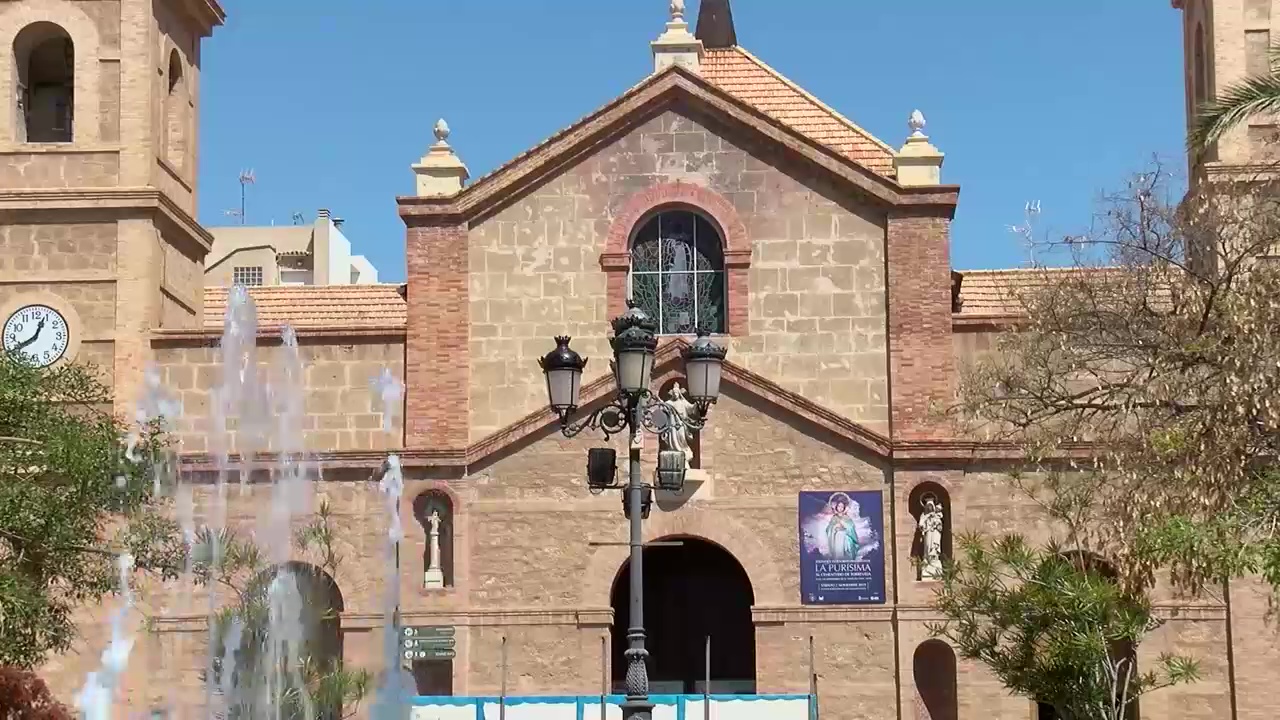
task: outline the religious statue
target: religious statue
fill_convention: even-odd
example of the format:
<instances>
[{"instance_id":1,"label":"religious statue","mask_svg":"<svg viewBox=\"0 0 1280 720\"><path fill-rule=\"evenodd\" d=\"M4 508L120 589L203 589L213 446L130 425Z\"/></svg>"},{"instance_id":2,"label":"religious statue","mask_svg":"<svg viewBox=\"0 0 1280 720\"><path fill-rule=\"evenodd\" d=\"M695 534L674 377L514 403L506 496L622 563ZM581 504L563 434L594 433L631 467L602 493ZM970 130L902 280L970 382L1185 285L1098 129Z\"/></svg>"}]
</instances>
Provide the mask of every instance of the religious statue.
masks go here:
<instances>
[{"instance_id":1,"label":"religious statue","mask_svg":"<svg viewBox=\"0 0 1280 720\"><path fill-rule=\"evenodd\" d=\"M944 523L944 515L940 504L935 496L931 494L923 498L923 509L917 522L921 534L923 547L920 574L921 579L927 581L941 580L943 574L942 555L942 539Z\"/></svg>"},{"instance_id":2,"label":"religious statue","mask_svg":"<svg viewBox=\"0 0 1280 720\"><path fill-rule=\"evenodd\" d=\"M843 493L836 493L829 502L830 517L826 528L827 544L831 560L856 560L859 553L859 543L856 525L850 511L857 512L857 506Z\"/></svg>"},{"instance_id":3,"label":"religious statue","mask_svg":"<svg viewBox=\"0 0 1280 720\"><path fill-rule=\"evenodd\" d=\"M662 440L670 449L682 452L685 456L685 462L686 468L692 467L694 452L691 445L693 431L689 423L692 414L696 412L695 405L685 397L686 392L678 381L672 385L664 404L668 410L668 423L662 433Z\"/></svg>"},{"instance_id":4,"label":"religious statue","mask_svg":"<svg viewBox=\"0 0 1280 720\"><path fill-rule=\"evenodd\" d=\"M424 583L425 588L441 588L445 587L443 571L441 566L440 537L440 528L442 520L438 510L433 508L427 519L429 530L429 549L428 566L425 572Z\"/></svg>"}]
</instances>

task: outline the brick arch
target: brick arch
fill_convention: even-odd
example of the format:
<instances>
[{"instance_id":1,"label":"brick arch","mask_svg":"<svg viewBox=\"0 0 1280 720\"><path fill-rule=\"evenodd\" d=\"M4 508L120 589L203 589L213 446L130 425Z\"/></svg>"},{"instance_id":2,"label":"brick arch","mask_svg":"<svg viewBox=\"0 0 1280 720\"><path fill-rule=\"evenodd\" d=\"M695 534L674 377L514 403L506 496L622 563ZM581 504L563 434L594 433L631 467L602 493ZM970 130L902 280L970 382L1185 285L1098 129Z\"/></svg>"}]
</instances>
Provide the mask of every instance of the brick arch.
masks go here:
<instances>
[{"instance_id":1,"label":"brick arch","mask_svg":"<svg viewBox=\"0 0 1280 720\"><path fill-rule=\"evenodd\" d=\"M723 240L728 302L728 334L735 336L748 335L748 275L752 252L746 225L731 202L718 192L700 185L678 181L656 184L625 199L610 224L604 249L600 257L600 264L607 277L607 290L610 315L615 316L625 311L626 274L630 263L630 239L637 226L652 213L666 207L690 209L704 215L716 226Z\"/></svg>"},{"instance_id":2,"label":"brick arch","mask_svg":"<svg viewBox=\"0 0 1280 720\"><path fill-rule=\"evenodd\" d=\"M71 38L74 50L74 103L73 142L77 144L101 141L101 102L100 61L104 53L98 28L86 12L67 0L46 0L46 2L21 4L0 11L0 97L8 109L0 114L0 140L12 142L18 137L16 123L20 121L13 109L18 71L14 54L14 41L21 32L34 23L47 22L61 27Z\"/></svg>"},{"instance_id":3,"label":"brick arch","mask_svg":"<svg viewBox=\"0 0 1280 720\"><path fill-rule=\"evenodd\" d=\"M655 512L644 523L644 540L648 542L671 536L692 536L716 544L732 555L745 570L752 586L756 605L786 604L781 576L768 548L756 534L737 520L709 510L690 511L686 509L678 513ZM625 546L603 545L594 547L588 561L583 588L583 603L591 607L610 607L613 582L621 566L629 558L629 548ZM625 522L619 514L619 523Z\"/></svg>"},{"instance_id":4,"label":"brick arch","mask_svg":"<svg viewBox=\"0 0 1280 720\"><path fill-rule=\"evenodd\" d=\"M406 536L413 534L422 536L421 528L414 512L414 503L420 495L433 491L445 495L451 504L452 512L455 518L465 514L465 503L461 496L446 482L435 480L406 480L405 485L401 498L400 512L402 524L406 531ZM412 530L417 527L417 531Z\"/></svg>"},{"instance_id":5,"label":"brick arch","mask_svg":"<svg viewBox=\"0 0 1280 720\"><path fill-rule=\"evenodd\" d=\"M436 492L448 498L452 509L452 572L451 583L443 589L426 590L422 585L422 570L420 562L401 562L401 582L417 588L420 595L465 594L470 586L470 519L467 513L466 500L449 483L438 480L415 479L406 481L400 504L401 525L405 534L405 539L411 546L410 555L425 548L424 543L428 542L427 531L415 514L416 499L426 493Z\"/></svg>"}]
</instances>

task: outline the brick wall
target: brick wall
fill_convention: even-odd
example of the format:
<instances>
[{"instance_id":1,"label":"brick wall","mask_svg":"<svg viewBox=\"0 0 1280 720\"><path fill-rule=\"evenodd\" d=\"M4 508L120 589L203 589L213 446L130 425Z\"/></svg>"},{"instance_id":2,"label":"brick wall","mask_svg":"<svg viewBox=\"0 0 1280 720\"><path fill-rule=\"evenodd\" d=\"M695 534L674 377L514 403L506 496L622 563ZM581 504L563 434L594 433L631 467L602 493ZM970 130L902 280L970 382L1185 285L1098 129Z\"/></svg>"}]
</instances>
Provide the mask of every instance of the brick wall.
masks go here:
<instances>
[{"instance_id":1,"label":"brick wall","mask_svg":"<svg viewBox=\"0 0 1280 720\"><path fill-rule=\"evenodd\" d=\"M409 226L406 237L407 297L406 412L408 419L405 442L407 447L441 450L466 448L469 441L468 385L472 382L482 383L488 380L482 376L472 377L470 334L468 316L470 281L466 229L459 226Z\"/></svg>"},{"instance_id":2,"label":"brick wall","mask_svg":"<svg viewBox=\"0 0 1280 720\"><path fill-rule=\"evenodd\" d=\"M588 379L608 372L607 322L613 312L601 260L611 222L633 196L657 184L681 182L702 186L727 200L745 226L751 252L747 299L747 334L729 339L731 360L866 426L887 431L887 386L884 350L885 334L884 217L769 150L749 145L709 122L666 111L472 228L470 235L471 406L471 440L477 440L546 405L545 389L536 360L551 348L554 335L570 334L579 353L590 358Z\"/></svg>"},{"instance_id":3,"label":"brick wall","mask_svg":"<svg viewBox=\"0 0 1280 720\"><path fill-rule=\"evenodd\" d=\"M915 212L891 217L888 227L888 322L890 366L893 398L891 418L895 440L950 436L951 432L936 416L954 400L954 371L948 226L949 217L941 213Z\"/></svg>"}]
</instances>

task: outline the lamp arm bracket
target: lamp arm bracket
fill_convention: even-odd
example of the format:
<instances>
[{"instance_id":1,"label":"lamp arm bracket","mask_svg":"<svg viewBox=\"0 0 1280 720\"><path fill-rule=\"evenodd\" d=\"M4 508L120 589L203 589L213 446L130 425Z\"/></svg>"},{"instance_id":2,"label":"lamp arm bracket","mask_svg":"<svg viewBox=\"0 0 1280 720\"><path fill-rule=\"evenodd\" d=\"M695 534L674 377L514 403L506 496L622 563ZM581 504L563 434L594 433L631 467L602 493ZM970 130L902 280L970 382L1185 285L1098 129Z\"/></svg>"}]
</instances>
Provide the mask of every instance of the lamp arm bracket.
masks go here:
<instances>
[{"instance_id":1,"label":"lamp arm bracket","mask_svg":"<svg viewBox=\"0 0 1280 720\"><path fill-rule=\"evenodd\" d=\"M563 435L570 438L575 437L587 429L599 430L603 433L606 440L626 430L629 426L627 407L620 398L615 398L605 405L576 420L570 421L571 412L563 412L560 417L560 427Z\"/></svg>"},{"instance_id":2,"label":"lamp arm bracket","mask_svg":"<svg viewBox=\"0 0 1280 720\"><path fill-rule=\"evenodd\" d=\"M561 412L560 427L563 435L570 438L575 437L588 429L599 430L607 440L630 429L632 412L638 406L641 430L660 436L674 423L698 432L705 426L710 406L705 403L694 403L692 410L683 416L672 409L669 402L659 398L656 394L646 389L637 396L617 395L606 404L575 420L570 419L574 411ZM662 415L661 419L655 418L658 414Z\"/></svg>"}]
</instances>

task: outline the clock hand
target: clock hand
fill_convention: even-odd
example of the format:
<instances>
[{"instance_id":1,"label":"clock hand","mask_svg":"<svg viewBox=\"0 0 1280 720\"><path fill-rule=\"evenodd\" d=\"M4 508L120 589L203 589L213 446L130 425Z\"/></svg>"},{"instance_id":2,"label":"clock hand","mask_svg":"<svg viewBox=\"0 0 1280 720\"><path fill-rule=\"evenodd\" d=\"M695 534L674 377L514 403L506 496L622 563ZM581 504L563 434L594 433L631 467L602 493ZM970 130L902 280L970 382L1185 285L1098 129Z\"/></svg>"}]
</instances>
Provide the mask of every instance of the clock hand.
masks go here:
<instances>
[{"instance_id":1,"label":"clock hand","mask_svg":"<svg viewBox=\"0 0 1280 720\"><path fill-rule=\"evenodd\" d=\"M14 349L16 351L21 351L35 342L39 337L46 321L42 318L38 323L35 331L30 338L17 345Z\"/></svg>"}]
</instances>

